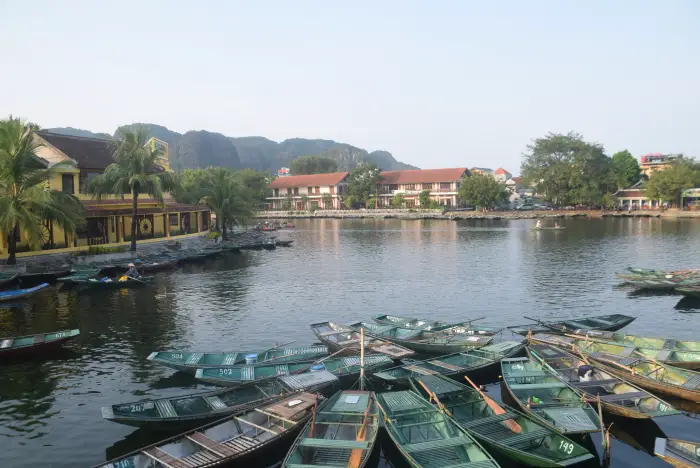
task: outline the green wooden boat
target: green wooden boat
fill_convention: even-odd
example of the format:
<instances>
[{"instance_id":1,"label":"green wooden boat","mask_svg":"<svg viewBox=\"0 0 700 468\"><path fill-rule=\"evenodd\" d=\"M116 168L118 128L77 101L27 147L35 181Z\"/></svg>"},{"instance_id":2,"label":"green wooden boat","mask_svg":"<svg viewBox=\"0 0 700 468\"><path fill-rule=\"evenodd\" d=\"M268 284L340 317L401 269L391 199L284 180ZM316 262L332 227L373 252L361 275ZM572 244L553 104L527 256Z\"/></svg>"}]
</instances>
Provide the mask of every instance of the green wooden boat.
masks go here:
<instances>
[{"instance_id":1,"label":"green wooden boat","mask_svg":"<svg viewBox=\"0 0 700 468\"><path fill-rule=\"evenodd\" d=\"M596 352L585 352L588 357L596 361L596 365L606 371L621 377L630 382L650 390L667 395L700 403L700 372L679 368L637 357L626 357Z\"/></svg>"},{"instance_id":2,"label":"green wooden boat","mask_svg":"<svg viewBox=\"0 0 700 468\"><path fill-rule=\"evenodd\" d=\"M513 332L525 336L531 331L533 333L571 333L579 331L596 330L617 331L630 323L637 318L620 314L618 314L590 317L584 317L568 319L557 321L548 321L532 320L536 323L507 327Z\"/></svg>"},{"instance_id":3,"label":"green wooden boat","mask_svg":"<svg viewBox=\"0 0 700 468\"><path fill-rule=\"evenodd\" d=\"M66 276L59 277L56 281L67 284L78 284L74 281L86 281L93 278L96 278L104 268L101 266L94 266L74 266L71 270L71 274Z\"/></svg>"},{"instance_id":4,"label":"green wooden boat","mask_svg":"<svg viewBox=\"0 0 700 468\"><path fill-rule=\"evenodd\" d=\"M656 438L655 443L654 454L673 466L681 468L700 468L700 442L693 442L676 439Z\"/></svg>"},{"instance_id":5,"label":"green wooden boat","mask_svg":"<svg viewBox=\"0 0 700 468\"><path fill-rule=\"evenodd\" d=\"M319 371L290 376L284 376L261 383L208 392L156 399L144 399L132 402L102 407L102 417L107 420L126 425L164 431L187 430L222 418L230 414L266 404L295 392L302 391L327 393L339 387L338 377L326 371Z\"/></svg>"},{"instance_id":6,"label":"green wooden boat","mask_svg":"<svg viewBox=\"0 0 700 468\"><path fill-rule=\"evenodd\" d=\"M633 419L647 419L655 417L673 415L681 413L670 404L632 384L585 361L580 357L568 353L558 348L544 344L534 344L527 347L528 355L557 374L562 381L575 388L585 395L589 401L594 402L600 399L602 409L612 414ZM589 380L581 379L580 372L587 372L589 369L592 374Z\"/></svg>"},{"instance_id":7,"label":"green wooden boat","mask_svg":"<svg viewBox=\"0 0 700 468\"><path fill-rule=\"evenodd\" d=\"M411 380L414 390L422 394L427 398L436 397L438 406L445 409L457 424L477 440L492 453L498 453L520 464L533 467L563 467L573 465L594 457L585 448L546 425L541 424L534 418L507 407L504 414L498 416L489 406L480 394L471 388L443 376L430 375L417 377ZM515 421L520 428L520 432L516 432L503 422L507 420Z\"/></svg>"},{"instance_id":8,"label":"green wooden boat","mask_svg":"<svg viewBox=\"0 0 700 468\"><path fill-rule=\"evenodd\" d=\"M226 386L236 386L250 383L255 381L266 380L285 375L292 375L319 370L327 370L341 379L341 383L351 383L359 377L360 371L360 357L343 357L341 358L330 358L320 361L293 362L286 364L275 364L251 365L217 368L196 369L195 377L203 381L217 385ZM369 376L374 372L388 367L394 363L392 359L384 355L377 355L371 354L365 356L365 373Z\"/></svg>"},{"instance_id":9,"label":"green wooden boat","mask_svg":"<svg viewBox=\"0 0 700 468\"><path fill-rule=\"evenodd\" d=\"M27 355L52 350L61 346L68 341L74 338L81 333L77 328L72 330L64 330L25 336L0 338L0 359L4 358L15 357L21 355Z\"/></svg>"},{"instance_id":10,"label":"green wooden boat","mask_svg":"<svg viewBox=\"0 0 700 468\"><path fill-rule=\"evenodd\" d=\"M249 362L257 364L276 363L288 363L298 361L309 361L328 355L328 348L324 346L308 346L293 348L274 348L262 351L235 351L211 353L203 352L169 351L153 352L146 358L151 361L184 372L193 374L199 369L240 366Z\"/></svg>"},{"instance_id":11,"label":"green wooden boat","mask_svg":"<svg viewBox=\"0 0 700 468\"><path fill-rule=\"evenodd\" d=\"M95 290L109 290L131 288L137 288L146 286L152 283L155 277L143 277L143 276L137 279L131 278L124 280L120 280L119 278L108 281L99 280L94 278L86 279L75 279L71 282L84 289Z\"/></svg>"},{"instance_id":12,"label":"green wooden boat","mask_svg":"<svg viewBox=\"0 0 700 468\"><path fill-rule=\"evenodd\" d=\"M9 286L15 283L19 277L19 273L14 271L7 272L0 272L0 288Z\"/></svg>"},{"instance_id":13,"label":"green wooden boat","mask_svg":"<svg viewBox=\"0 0 700 468\"><path fill-rule=\"evenodd\" d=\"M378 404L383 415L387 432L411 467L429 467L440 468L445 467L486 468L499 466L489 453L467 432L441 411L413 391L403 391L377 394Z\"/></svg>"},{"instance_id":14,"label":"green wooden boat","mask_svg":"<svg viewBox=\"0 0 700 468\"><path fill-rule=\"evenodd\" d=\"M409 385L409 378L427 375L443 375L458 378L467 374L497 366L503 358L515 356L523 350L526 342L506 341L472 350L448 355L395 367L375 373L374 377L381 379L388 383L395 384Z\"/></svg>"},{"instance_id":15,"label":"green wooden boat","mask_svg":"<svg viewBox=\"0 0 700 468\"><path fill-rule=\"evenodd\" d=\"M338 355L356 355L360 353L360 344L361 336L359 332L345 325L327 321L311 324L311 328L318 340L325 344L332 353L338 353ZM371 352L384 354L395 359L400 359L414 355L414 351L408 349L383 340L374 338L367 336L364 341L365 349Z\"/></svg>"},{"instance_id":16,"label":"green wooden boat","mask_svg":"<svg viewBox=\"0 0 700 468\"><path fill-rule=\"evenodd\" d=\"M639 268L631 267L627 267L625 272L619 274L625 275L648 276L655 276L678 275L696 275L700 276L700 269L671 270L660 270Z\"/></svg>"},{"instance_id":17,"label":"green wooden boat","mask_svg":"<svg viewBox=\"0 0 700 468\"><path fill-rule=\"evenodd\" d=\"M466 333L452 334L442 331L433 332L425 330L413 329L408 329L392 326L381 326L365 322L359 322L349 326L356 330L364 329L366 335L385 340L420 353L447 354L459 352L485 346L492 341L492 336L478 336Z\"/></svg>"},{"instance_id":18,"label":"green wooden boat","mask_svg":"<svg viewBox=\"0 0 700 468\"><path fill-rule=\"evenodd\" d=\"M374 448L379 426L379 413L374 392L352 391L341 391L322 404L292 446L282 464L282 468L308 468L319 467L326 468L330 466L360 468L366 465Z\"/></svg>"},{"instance_id":19,"label":"green wooden boat","mask_svg":"<svg viewBox=\"0 0 700 468\"><path fill-rule=\"evenodd\" d=\"M442 322L425 319L421 319L391 315L380 315L372 318L377 324L387 326L396 326L409 329L433 329L433 327L438 327L445 324Z\"/></svg>"},{"instance_id":20,"label":"green wooden boat","mask_svg":"<svg viewBox=\"0 0 700 468\"><path fill-rule=\"evenodd\" d=\"M501 363L502 373L505 386L511 396L522 410L532 415L540 422L547 425L564 434L584 434L600 431L599 418L595 411L583 398L580 392L561 381L555 373L531 359L527 358L511 358L503 359Z\"/></svg>"},{"instance_id":21,"label":"green wooden boat","mask_svg":"<svg viewBox=\"0 0 700 468\"><path fill-rule=\"evenodd\" d=\"M629 279L626 280L626 284L629 285L638 290L648 290L669 291L674 290L680 287L685 287L700 286L700 277L695 277L691 278L651 278Z\"/></svg>"},{"instance_id":22,"label":"green wooden boat","mask_svg":"<svg viewBox=\"0 0 700 468\"><path fill-rule=\"evenodd\" d=\"M586 353L596 352L621 356L628 357L632 356L649 358L669 365L691 369L695 369L700 368L700 351L677 351L673 349L659 349L646 347L632 346L628 346L605 341L594 341L580 335L562 336L556 337L552 335L544 334L537 334L532 336L531 341L537 342L546 343L576 351L578 349ZM673 344L669 342L669 347Z\"/></svg>"},{"instance_id":23,"label":"green wooden boat","mask_svg":"<svg viewBox=\"0 0 700 468\"><path fill-rule=\"evenodd\" d=\"M307 392L297 392L285 398L260 407L252 408L198 428L188 433L183 433L97 466L105 468L207 468L229 464L240 466L250 466L251 458L268 450L277 442L290 438L311 418L314 408L322 397Z\"/></svg>"}]
</instances>

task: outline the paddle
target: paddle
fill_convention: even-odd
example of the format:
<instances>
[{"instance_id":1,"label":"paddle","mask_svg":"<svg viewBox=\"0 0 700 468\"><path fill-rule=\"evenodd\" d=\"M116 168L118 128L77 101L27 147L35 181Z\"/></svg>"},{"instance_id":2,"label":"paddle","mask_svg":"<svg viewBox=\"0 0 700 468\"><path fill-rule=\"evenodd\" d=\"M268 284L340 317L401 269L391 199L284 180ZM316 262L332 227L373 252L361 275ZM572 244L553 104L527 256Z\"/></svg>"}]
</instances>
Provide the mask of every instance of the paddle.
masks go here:
<instances>
[{"instance_id":1,"label":"paddle","mask_svg":"<svg viewBox=\"0 0 700 468\"><path fill-rule=\"evenodd\" d=\"M366 438L366 428L368 423L369 417L369 412L372 405L372 394L370 394L368 405L363 415L363 423L356 437L356 441L364 441ZM360 449L353 449L350 456L348 464L348 468L358 468L360 467L364 450Z\"/></svg>"},{"instance_id":2,"label":"paddle","mask_svg":"<svg viewBox=\"0 0 700 468\"><path fill-rule=\"evenodd\" d=\"M418 379L417 378L418 383L423 387L428 394L431 400L434 400L437 404L439 409L446 413L448 416L452 417L452 413L450 411L445 408L444 404L440 401L435 393L430 391L424 383Z\"/></svg>"},{"instance_id":3,"label":"paddle","mask_svg":"<svg viewBox=\"0 0 700 468\"><path fill-rule=\"evenodd\" d=\"M474 384L468 376L464 376L465 380L480 394L489 407L493 410L494 414L499 415L504 414L507 412L493 400L482 392L479 387ZM514 432L519 434L522 430L522 428L515 420L509 419L504 421L505 425Z\"/></svg>"}]
</instances>

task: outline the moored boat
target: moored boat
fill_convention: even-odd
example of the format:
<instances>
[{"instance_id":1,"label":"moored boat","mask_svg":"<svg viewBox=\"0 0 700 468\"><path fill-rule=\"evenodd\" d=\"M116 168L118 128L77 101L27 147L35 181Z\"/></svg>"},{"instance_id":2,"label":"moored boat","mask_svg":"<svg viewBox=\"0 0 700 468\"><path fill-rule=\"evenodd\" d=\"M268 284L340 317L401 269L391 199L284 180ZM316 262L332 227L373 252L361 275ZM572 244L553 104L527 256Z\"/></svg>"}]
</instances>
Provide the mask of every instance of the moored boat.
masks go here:
<instances>
[{"instance_id":1,"label":"moored boat","mask_svg":"<svg viewBox=\"0 0 700 468\"><path fill-rule=\"evenodd\" d=\"M397 326L402 328L411 329L432 329L433 327L442 325L444 323L437 321L409 317L405 317L385 314L386 315L380 315L372 318L372 320L381 325Z\"/></svg>"},{"instance_id":2,"label":"moored boat","mask_svg":"<svg viewBox=\"0 0 700 468\"><path fill-rule=\"evenodd\" d=\"M418 352L437 354L450 354L484 346L492 342L492 336L479 336L467 333L454 334L444 331L433 332L425 330L414 330L391 326L381 326L364 322L360 322L349 326L356 330L364 329L366 335L388 341Z\"/></svg>"},{"instance_id":3,"label":"moored boat","mask_svg":"<svg viewBox=\"0 0 700 468\"><path fill-rule=\"evenodd\" d=\"M696 275L700 276L700 269L669 270L660 270L640 268L632 267L627 267L625 272L619 274L625 275L648 276L655 276L678 275Z\"/></svg>"},{"instance_id":4,"label":"moored boat","mask_svg":"<svg viewBox=\"0 0 700 468\"><path fill-rule=\"evenodd\" d=\"M71 270L70 274L66 276L59 277L56 281L61 283L68 284L75 284L75 280L81 281L79 280L85 281L98 276L103 269L103 267L99 266L89 266L74 266Z\"/></svg>"},{"instance_id":5,"label":"moored boat","mask_svg":"<svg viewBox=\"0 0 700 468\"><path fill-rule=\"evenodd\" d=\"M340 467L361 468L366 465L374 448L379 426L379 413L374 392L349 390L339 392L320 406L292 446L282 464L282 468L306 468L336 466Z\"/></svg>"},{"instance_id":6,"label":"moored boat","mask_svg":"<svg viewBox=\"0 0 700 468\"><path fill-rule=\"evenodd\" d=\"M28 297L49 286L49 283L43 283L39 285L31 288L29 288L12 290L0 291L0 302L17 300L22 299Z\"/></svg>"},{"instance_id":7,"label":"moored boat","mask_svg":"<svg viewBox=\"0 0 700 468\"><path fill-rule=\"evenodd\" d=\"M456 423L478 441L492 453L498 453L522 465L536 467L561 467L573 465L594 458L585 448L548 426L542 424L532 417L508 407L502 408L497 413L476 390L442 376L430 375L417 377L411 380L414 390L429 398L436 399L437 407L444 408Z\"/></svg>"},{"instance_id":8,"label":"moored boat","mask_svg":"<svg viewBox=\"0 0 700 468\"><path fill-rule=\"evenodd\" d=\"M676 288L676 290L675 291L687 297L700 298L700 285L696 285L698 286L688 286Z\"/></svg>"},{"instance_id":9,"label":"moored boat","mask_svg":"<svg viewBox=\"0 0 700 468\"><path fill-rule=\"evenodd\" d=\"M261 453L276 442L291 437L311 418L314 408L321 397L315 394L303 392L297 392L283 399L264 406L253 408L200 427L192 432L181 434L133 452L117 459L98 465L102 468L143 467L198 468L218 466L230 463L237 463L241 466L246 466L245 462L253 455Z\"/></svg>"},{"instance_id":10,"label":"moored boat","mask_svg":"<svg viewBox=\"0 0 700 468\"><path fill-rule=\"evenodd\" d=\"M467 432L441 411L413 391L402 391L377 394L378 404L383 415L387 432L407 462L413 467L471 467L486 468L499 466L489 453Z\"/></svg>"},{"instance_id":11,"label":"moored boat","mask_svg":"<svg viewBox=\"0 0 700 468\"><path fill-rule=\"evenodd\" d=\"M66 342L81 334L77 328L72 330L65 330L26 336L0 338L0 358L12 356L32 354L37 353L62 346Z\"/></svg>"},{"instance_id":12,"label":"moored boat","mask_svg":"<svg viewBox=\"0 0 700 468\"><path fill-rule=\"evenodd\" d=\"M673 466L681 468L700 468L700 442L693 442L676 439L656 438L655 441L654 454Z\"/></svg>"},{"instance_id":13,"label":"moored boat","mask_svg":"<svg viewBox=\"0 0 700 468\"><path fill-rule=\"evenodd\" d=\"M18 272L11 271L9 272L0 272L0 288L10 286L16 282L19 276Z\"/></svg>"},{"instance_id":14,"label":"moored boat","mask_svg":"<svg viewBox=\"0 0 700 468\"><path fill-rule=\"evenodd\" d=\"M261 243L261 247L268 250L271 250L276 248L276 243L275 239L263 239Z\"/></svg>"},{"instance_id":15,"label":"moored boat","mask_svg":"<svg viewBox=\"0 0 700 468\"><path fill-rule=\"evenodd\" d=\"M590 404L584 401L582 394L559 379L555 373L529 358L508 358L501 361L503 381L508 392L522 410L536 418L540 423L545 424L564 434L583 434L600 431L600 424L598 416Z\"/></svg>"},{"instance_id":16,"label":"moored boat","mask_svg":"<svg viewBox=\"0 0 700 468\"><path fill-rule=\"evenodd\" d=\"M579 357L575 356L555 347L543 344L534 344L527 347L528 355L557 374L561 380L581 392L590 402L596 402L599 398L603 410L619 416L635 419L646 419L661 416L674 415L680 413L669 403L616 376L601 369Z\"/></svg>"},{"instance_id":17,"label":"moored boat","mask_svg":"<svg viewBox=\"0 0 700 468\"><path fill-rule=\"evenodd\" d=\"M533 227L529 229L534 230L562 230L567 228L563 226L553 227L555 226L550 227L546 227L542 226L543 227Z\"/></svg>"},{"instance_id":18,"label":"moored boat","mask_svg":"<svg viewBox=\"0 0 700 468\"><path fill-rule=\"evenodd\" d=\"M195 378L212 384L224 386L236 386L258 381L268 380L283 375L293 375L320 370L327 370L341 379L341 383L353 383L360 374L360 357L329 358L317 361L294 362L287 364L270 364L238 366L223 368L196 369ZM388 367L393 363L392 359L384 355L369 354L365 356L365 373L369 376L374 372Z\"/></svg>"},{"instance_id":19,"label":"moored boat","mask_svg":"<svg viewBox=\"0 0 700 468\"><path fill-rule=\"evenodd\" d=\"M156 399L148 399L102 407L102 417L107 420L126 425L165 431L184 430L218 420L229 414L265 404L299 391L328 394L327 390L337 389L339 385L338 377L326 371L320 371L291 376L283 376L268 382L208 392Z\"/></svg>"},{"instance_id":20,"label":"moored boat","mask_svg":"<svg viewBox=\"0 0 700 468\"><path fill-rule=\"evenodd\" d=\"M575 318L556 321L543 321L532 319L535 323L508 327L513 332L523 335L527 335L530 331L533 333L570 333L578 331L595 330L616 331L631 323L637 318L620 314L611 314L613 315L594 316Z\"/></svg>"},{"instance_id":21,"label":"moored boat","mask_svg":"<svg viewBox=\"0 0 700 468\"><path fill-rule=\"evenodd\" d=\"M612 342L589 339L582 335L555 336L547 334L532 335L531 340L535 342L545 343L567 348L575 351L579 350L586 353L602 353L627 357L634 356L647 358L670 365L690 369L696 369L700 367L700 351L677 351L673 349L660 349L636 346L633 345L629 346Z\"/></svg>"},{"instance_id":22,"label":"moored boat","mask_svg":"<svg viewBox=\"0 0 700 468\"><path fill-rule=\"evenodd\" d=\"M117 278L113 280L111 278L109 281L102 279L99 280L94 278L85 280L73 280L71 281L83 289L96 290L106 290L132 288L137 288L149 285L153 282L154 277L146 277L142 276L138 278L131 278L121 279L124 277Z\"/></svg>"},{"instance_id":23,"label":"moored boat","mask_svg":"<svg viewBox=\"0 0 700 468\"><path fill-rule=\"evenodd\" d=\"M409 378L427 375L443 375L458 378L469 373L487 370L499 364L501 359L518 355L525 348L525 342L505 341L480 348L421 361L414 362L375 373L374 377L381 379L387 383L409 385Z\"/></svg>"},{"instance_id":24,"label":"moored boat","mask_svg":"<svg viewBox=\"0 0 700 468\"><path fill-rule=\"evenodd\" d=\"M669 291L684 287L689 287L700 286L700 277L695 277L691 278L650 278L626 279L626 284L629 285L638 290L646 290Z\"/></svg>"},{"instance_id":25,"label":"moored boat","mask_svg":"<svg viewBox=\"0 0 700 468\"><path fill-rule=\"evenodd\" d=\"M194 374L198 369L231 367L249 363L254 365L263 364L278 364L299 361L307 361L322 357L328 354L328 348L324 346L308 346L292 348L273 348L262 351L233 351L216 353L183 351L158 351L150 354L147 359L153 362L184 372Z\"/></svg>"},{"instance_id":26,"label":"moored boat","mask_svg":"<svg viewBox=\"0 0 700 468\"><path fill-rule=\"evenodd\" d=\"M294 241L292 240L275 240L276 242L276 246L279 247L290 247L291 245Z\"/></svg>"},{"instance_id":27,"label":"moored boat","mask_svg":"<svg viewBox=\"0 0 700 468\"><path fill-rule=\"evenodd\" d=\"M347 326L328 321L311 324L312 331L317 338L328 347L329 350L334 353L339 352L340 355L355 355L360 353L360 333ZM408 349L383 340L369 337L365 337L365 348L372 352L376 353L385 354L394 359L399 359L414 355L414 351Z\"/></svg>"}]
</instances>

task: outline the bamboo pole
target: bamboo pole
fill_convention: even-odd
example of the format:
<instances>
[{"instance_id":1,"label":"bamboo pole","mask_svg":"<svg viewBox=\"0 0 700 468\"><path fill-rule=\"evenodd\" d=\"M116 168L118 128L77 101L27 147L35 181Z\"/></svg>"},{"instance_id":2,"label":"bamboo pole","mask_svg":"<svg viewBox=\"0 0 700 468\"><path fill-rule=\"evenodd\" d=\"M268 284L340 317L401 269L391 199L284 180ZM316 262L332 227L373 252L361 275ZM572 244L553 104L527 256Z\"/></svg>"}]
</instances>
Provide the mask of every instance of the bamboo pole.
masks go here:
<instances>
[{"instance_id":1,"label":"bamboo pole","mask_svg":"<svg viewBox=\"0 0 700 468\"><path fill-rule=\"evenodd\" d=\"M361 338L360 351L360 366L361 364L360 373L360 391L364 391L364 380L365 376L364 365L364 350L365 346L364 337L364 327L360 331Z\"/></svg>"}]
</instances>

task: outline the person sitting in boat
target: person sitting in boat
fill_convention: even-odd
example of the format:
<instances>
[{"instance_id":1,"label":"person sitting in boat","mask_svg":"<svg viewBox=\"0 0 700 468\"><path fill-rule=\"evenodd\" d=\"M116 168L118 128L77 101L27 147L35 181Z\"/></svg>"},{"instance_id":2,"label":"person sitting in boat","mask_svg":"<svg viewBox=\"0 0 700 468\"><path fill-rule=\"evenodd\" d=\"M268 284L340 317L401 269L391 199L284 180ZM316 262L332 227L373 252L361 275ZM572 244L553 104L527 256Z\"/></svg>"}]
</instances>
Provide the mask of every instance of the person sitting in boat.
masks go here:
<instances>
[{"instance_id":1,"label":"person sitting in boat","mask_svg":"<svg viewBox=\"0 0 700 468\"><path fill-rule=\"evenodd\" d=\"M129 263L128 265L128 269L125 275L128 278L132 278L137 279L141 276L133 263Z\"/></svg>"},{"instance_id":2,"label":"person sitting in boat","mask_svg":"<svg viewBox=\"0 0 700 468\"><path fill-rule=\"evenodd\" d=\"M594 368L589 365L581 365L578 369L578 374L580 383L581 382L588 382L592 380L593 380Z\"/></svg>"},{"instance_id":3,"label":"person sitting in boat","mask_svg":"<svg viewBox=\"0 0 700 468\"><path fill-rule=\"evenodd\" d=\"M540 228L542 227L541 222L540 220L537 220L535 227L539 229Z\"/></svg>"},{"instance_id":4,"label":"person sitting in boat","mask_svg":"<svg viewBox=\"0 0 700 468\"><path fill-rule=\"evenodd\" d=\"M559 224L555 222L554 227L554 228L558 228L556 229L560 228L560 225Z\"/></svg>"}]
</instances>

